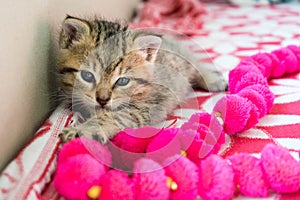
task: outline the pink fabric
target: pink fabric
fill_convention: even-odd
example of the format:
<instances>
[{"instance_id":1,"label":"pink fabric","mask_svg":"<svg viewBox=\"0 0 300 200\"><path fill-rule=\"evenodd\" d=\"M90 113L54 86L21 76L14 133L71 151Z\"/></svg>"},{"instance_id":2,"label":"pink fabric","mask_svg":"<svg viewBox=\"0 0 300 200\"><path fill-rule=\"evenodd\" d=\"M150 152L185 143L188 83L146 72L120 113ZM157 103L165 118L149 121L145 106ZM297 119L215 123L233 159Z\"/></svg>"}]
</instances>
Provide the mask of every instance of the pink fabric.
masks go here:
<instances>
[{"instance_id":1,"label":"pink fabric","mask_svg":"<svg viewBox=\"0 0 300 200\"><path fill-rule=\"evenodd\" d=\"M203 16L206 12L202 4L195 0L167 0L163 1L157 0L150 0L140 5L137 11L137 16L131 25L134 27L153 27L168 28L163 26L167 22L171 24L174 30L179 30L184 33L189 34L194 32L202 27L203 21Z\"/></svg>"}]
</instances>

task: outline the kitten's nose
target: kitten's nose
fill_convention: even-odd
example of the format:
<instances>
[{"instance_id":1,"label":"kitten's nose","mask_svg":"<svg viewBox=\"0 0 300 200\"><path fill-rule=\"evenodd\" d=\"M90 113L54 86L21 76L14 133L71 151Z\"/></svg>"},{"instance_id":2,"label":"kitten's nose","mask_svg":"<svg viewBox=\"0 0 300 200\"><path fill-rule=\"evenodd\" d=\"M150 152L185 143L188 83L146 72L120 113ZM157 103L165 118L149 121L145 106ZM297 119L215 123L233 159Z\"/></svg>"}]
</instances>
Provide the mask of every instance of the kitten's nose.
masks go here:
<instances>
[{"instance_id":1,"label":"kitten's nose","mask_svg":"<svg viewBox=\"0 0 300 200\"><path fill-rule=\"evenodd\" d=\"M97 99L97 101L102 107L105 106L110 99L109 98L105 99L104 99L97 97L96 101Z\"/></svg>"}]
</instances>

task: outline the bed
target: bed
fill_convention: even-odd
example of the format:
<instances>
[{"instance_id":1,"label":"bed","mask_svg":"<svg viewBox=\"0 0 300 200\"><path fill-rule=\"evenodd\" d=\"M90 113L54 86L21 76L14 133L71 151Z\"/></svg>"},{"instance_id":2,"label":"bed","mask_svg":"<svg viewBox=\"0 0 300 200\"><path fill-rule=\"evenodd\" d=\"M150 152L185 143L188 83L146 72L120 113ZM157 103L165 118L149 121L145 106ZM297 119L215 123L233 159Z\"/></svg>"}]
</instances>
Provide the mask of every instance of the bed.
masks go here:
<instances>
[{"instance_id":1,"label":"bed","mask_svg":"<svg viewBox=\"0 0 300 200\"><path fill-rule=\"evenodd\" d=\"M156 2L150 5L157 7L157 12L150 17L148 7L142 4L137 8L138 13L131 23L132 27L146 27L153 26L163 28L175 29L179 32L186 34L189 39L185 39L184 43L198 55L201 62L212 62L227 78L229 72L243 59L259 52L268 52L291 44L300 45L300 3L294 3L243 7L235 6L225 3L202 3L194 1L188 1L190 5L185 5L172 12L166 12L166 4ZM63 128L76 122L77 118L66 108L59 106L44 124L36 133L32 139L2 173L0 177L0 199L60 199L52 184L53 175L55 171L57 153L61 145L57 136ZM270 142L287 148L295 159L299 160L300 136L300 73L295 73L269 81L270 88L275 96L274 106L268 114L260 120L256 126L249 130L235 135L226 135L226 141L219 152L224 158L239 152L249 153L259 157L262 148ZM178 119L175 124L180 124L195 112L211 112L214 104L226 93L213 93L196 90L190 99L197 99L200 104L199 108L189 107L174 111L174 116ZM271 193L267 199L279 199L283 200L300 198L300 190L298 193L284 194ZM234 199L251 199L237 194ZM205 51L207 56L201 56ZM173 119L168 122L173 123ZM161 14L164 12L169 14Z\"/></svg>"}]
</instances>

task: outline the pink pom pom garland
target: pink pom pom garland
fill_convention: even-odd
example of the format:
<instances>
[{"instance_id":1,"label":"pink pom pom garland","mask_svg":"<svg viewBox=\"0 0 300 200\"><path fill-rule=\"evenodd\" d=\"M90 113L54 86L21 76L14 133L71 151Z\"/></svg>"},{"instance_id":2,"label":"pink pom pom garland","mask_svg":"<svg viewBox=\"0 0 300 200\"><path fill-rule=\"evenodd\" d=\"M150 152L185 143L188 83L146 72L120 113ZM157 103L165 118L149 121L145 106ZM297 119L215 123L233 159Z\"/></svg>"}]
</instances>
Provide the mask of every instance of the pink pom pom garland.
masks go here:
<instances>
[{"instance_id":1,"label":"pink pom pom garland","mask_svg":"<svg viewBox=\"0 0 300 200\"><path fill-rule=\"evenodd\" d=\"M237 154L224 159L217 155L211 155L217 153L225 140L225 134L235 134L249 129L256 125L260 118L266 115L273 106L274 96L268 86L267 79L272 78L277 78L289 73L300 72L300 46L291 45L268 53L259 53L243 60L236 68L230 71L229 76L228 94L220 99L216 104L211 115L207 113L199 113L192 115L188 122L177 128L158 129L151 127L144 127L137 129L126 129L113 138L109 148L82 138L74 140L64 145L59 155L57 171L54 180L54 185L59 193L67 199L77 198L86 199L184 199L195 199L198 195L203 199L231 199L236 191L246 196L261 197L267 197L270 190L280 193L292 193L300 190L300 164L290 154L286 149L272 144L266 145L262 151L260 159L245 153ZM129 173L107 168L111 166L116 167L122 170L128 170ZM222 126L217 118L224 120ZM102 155L101 160L97 157L97 153ZM77 172L77 176L72 174L72 171ZM101 149L95 151L95 147ZM92 147L83 144L90 144Z\"/></svg>"}]
</instances>

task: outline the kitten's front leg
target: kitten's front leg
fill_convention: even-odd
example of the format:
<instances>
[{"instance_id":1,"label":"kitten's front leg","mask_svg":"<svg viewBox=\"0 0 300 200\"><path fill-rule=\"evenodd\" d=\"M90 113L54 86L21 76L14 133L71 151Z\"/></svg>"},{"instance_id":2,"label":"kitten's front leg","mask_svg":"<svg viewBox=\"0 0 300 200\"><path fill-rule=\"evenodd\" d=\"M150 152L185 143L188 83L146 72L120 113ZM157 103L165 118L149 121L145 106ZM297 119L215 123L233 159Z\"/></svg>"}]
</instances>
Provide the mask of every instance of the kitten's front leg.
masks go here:
<instances>
[{"instance_id":1,"label":"kitten's front leg","mask_svg":"<svg viewBox=\"0 0 300 200\"><path fill-rule=\"evenodd\" d=\"M82 123L75 127L70 127L63 129L62 134L61 132L60 136L63 142L67 142L75 138L83 136L88 138L91 139L96 140L104 144L118 132L121 130L119 126L110 118L112 117L105 118L104 116L99 118L100 117L95 116Z\"/></svg>"},{"instance_id":2,"label":"kitten's front leg","mask_svg":"<svg viewBox=\"0 0 300 200\"><path fill-rule=\"evenodd\" d=\"M140 110L135 108L125 109L113 112L108 110L101 110L97 112L96 116L91 117L91 118L75 127L65 128L60 135L63 142L67 142L75 138L83 136L92 139L96 140L104 144L105 143L123 129L127 127L135 128L144 125L149 124L149 114Z\"/></svg>"},{"instance_id":3,"label":"kitten's front leg","mask_svg":"<svg viewBox=\"0 0 300 200\"><path fill-rule=\"evenodd\" d=\"M96 140L102 143L102 144L106 143L109 139L111 135L112 132L117 132L120 130L113 124L109 124L102 126L100 126L99 122L97 118L98 117L92 117L85 122L75 127L70 127L63 129L62 133L60 135L61 138L64 143L76 138L83 136L88 138L91 139ZM109 126L109 130L107 130L108 128Z\"/></svg>"},{"instance_id":4,"label":"kitten's front leg","mask_svg":"<svg viewBox=\"0 0 300 200\"><path fill-rule=\"evenodd\" d=\"M152 105L148 105L140 108L136 107L132 107L129 109L124 109L114 112L106 110L102 110L95 116L89 119L83 123L75 127L69 127L64 129L60 135L61 138L64 143L76 138L83 136L100 142L103 144L107 143L107 141L115 136L119 132L125 128L135 128L143 126L156 124L162 122L167 116L166 110L164 105L160 105L158 101L158 104Z\"/></svg>"}]
</instances>

